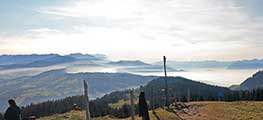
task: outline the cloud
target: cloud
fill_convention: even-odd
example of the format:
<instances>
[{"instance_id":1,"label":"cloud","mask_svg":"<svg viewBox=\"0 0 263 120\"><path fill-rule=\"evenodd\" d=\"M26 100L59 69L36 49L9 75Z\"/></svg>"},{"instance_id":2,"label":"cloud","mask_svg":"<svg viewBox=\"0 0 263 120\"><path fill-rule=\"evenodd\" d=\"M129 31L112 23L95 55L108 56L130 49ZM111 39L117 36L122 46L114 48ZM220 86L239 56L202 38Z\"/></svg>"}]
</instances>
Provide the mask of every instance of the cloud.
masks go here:
<instances>
[{"instance_id":1,"label":"cloud","mask_svg":"<svg viewBox=\"0 0 263 120\"><path fill-rule=\"evenodd\" d=\"M199 1L195 0L112 0L99 0L93 1L77 0L67 5L52 7L43 7L37 10L42 14L47 15L48 19L52 20L56 23L63 23L68 28L51 28L48 26L36 29L28 30L26 34L21 37L15 38L21 41L27 41L27 47L26 51L43 52L58 52L62 53L73 52L86 52L105 53L109 54L114 58L129 58L142 57L146 59L148 54L151 58L158 58L158 56L167 55L174 56L174 59L236 59L248 57L261 57L263 56L251 49L252 47L259 51L263 49L262 41L260 37L263 33L263 21L262 16L251 16L251 7L247 10L247 5L243 3L237 3L236 0L203 0Z\"/></svg>"},{"instance_id":2,"label":"cloud","mask_svg":"<svg viewBox=\"0 0 263 120\"><path fill-rule=\"evenodd\" d=\"M60 7L43 10L44 13L63 16L69 16L78 19L82 18L85 21L90 20L91 23L98 21L97 25L115 27L119 27L123 29L129 29L137 32L142 35L147 36L152 39L162 39L157 36L164 37L162 36L179 37L190 42L196 42L201 41L198 39L204 39L205 43L207 40L211 41L223 37L232 37L236 34L240 34L250 32L247 30L254 31L258 31L255 27L260 25L259 31L260 30L262 29L262 20L258 21L255 21L248 16L245 12L243 6L234 4L234 2L230 0L224 0L220 1L216 0L204 0L200 1L192 0L187 1L179 0L172 0L174 1L166 0L162 1L158 0L113 0L109 1L105 0L100 0L93 2L81 0L69 7Z\"/></svg>"}]
</instances>

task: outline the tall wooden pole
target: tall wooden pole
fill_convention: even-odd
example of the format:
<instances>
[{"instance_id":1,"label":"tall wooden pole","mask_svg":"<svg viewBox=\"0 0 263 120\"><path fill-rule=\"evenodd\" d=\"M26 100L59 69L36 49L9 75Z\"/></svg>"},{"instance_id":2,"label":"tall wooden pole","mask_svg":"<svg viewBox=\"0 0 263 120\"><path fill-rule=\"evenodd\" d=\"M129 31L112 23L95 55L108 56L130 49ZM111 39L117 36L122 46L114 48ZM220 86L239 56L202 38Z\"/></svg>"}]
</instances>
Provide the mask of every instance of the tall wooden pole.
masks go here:
<instances>
[{"instance_id":1,"label":"tall wooden pole","mask_svg":"<svg viewBox=\"0 0 263 120\"><path fill-rule=\"evenodd\" d=\"M155 108L154 103L155 105L154 101L155 97L154 99L154 94L153 87L151 87L151 95L152 93L151 100L151 106L153 113Z\"/></svg>"},{"instance_id":2,"label":"tall wooden pole","mask_svg":"<svg viewBox=\"0 0 263 120\"><path fill-rule=\"evenodd\" d=\"M166 65L166 58L167 57L163 56L164 68L165 78L164 76L165 82L165 106L168 107L169 107L168 104L168 87L167 78Z\"/></svg>"},{"instance_id":3,"label":"tall wooden pole","mask_svg":"<svg viewBox=\"0 0 263 120\"><path fill-rule=\"evenodd\" d=\"M134 101L134 91L132 88L130 91L130 95L131 109L131 120L135 120L135 114Z\"/></svg>"},{"instance_id":4,"label":"tall wooden pole","mask_svg":"<svg viewBox=\"0 0 263 120\"><path fill-rule=\"evenodd\" d=\"M190 102L191 98L190 91L189 87L187 90L187 101Z\"/></svg>"},{"instance_id":5,"label":"tall wooden pole","mask_svg":"<svg viewBox=\"0 0 263 120\"><path fill-rule=\"evenodd\" d=\"M84 96L85 94L84 98L85 96L86 108L86 120L91 120L90 112L89 107L89 103L88 90L88 85L86 81L84 79L83 83L84 81Z\"/></svg>"}]
</instances>

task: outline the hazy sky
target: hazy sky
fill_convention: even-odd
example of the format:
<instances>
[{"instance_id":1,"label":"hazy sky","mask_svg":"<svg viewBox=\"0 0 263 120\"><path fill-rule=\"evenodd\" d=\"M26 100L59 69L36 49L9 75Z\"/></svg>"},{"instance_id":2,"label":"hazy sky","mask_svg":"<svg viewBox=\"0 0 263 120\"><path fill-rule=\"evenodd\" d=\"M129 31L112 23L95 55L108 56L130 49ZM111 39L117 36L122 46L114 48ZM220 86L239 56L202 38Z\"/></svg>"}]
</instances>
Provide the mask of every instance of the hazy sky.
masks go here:
<instances>
[{"instance_id":1,"label":"hazy sky","mask_svg":"<svg viewBox=\"0 0 263 120\"><path fill-rule=\"evenodd\" d=\"M141 59L149 61L159 60L165 55L174 60L209 60L213 59L222 60L226 60L258 58L263 58L263 0L1 0L0 7L0 54L56 53L64 54L76 52L89 53L99 53L108 55L112 59Z\"/></svg>"}]
</instances>

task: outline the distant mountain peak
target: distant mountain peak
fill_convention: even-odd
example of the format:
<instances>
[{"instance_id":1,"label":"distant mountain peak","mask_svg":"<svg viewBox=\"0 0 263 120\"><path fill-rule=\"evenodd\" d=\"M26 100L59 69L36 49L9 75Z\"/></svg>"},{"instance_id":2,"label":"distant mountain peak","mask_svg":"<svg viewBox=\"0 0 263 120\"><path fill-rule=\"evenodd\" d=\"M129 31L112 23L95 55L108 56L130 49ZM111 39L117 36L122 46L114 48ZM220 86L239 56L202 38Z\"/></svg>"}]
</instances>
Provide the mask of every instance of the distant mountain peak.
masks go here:
<instances>
[{"instance_id":1,"label":"distant mountain peak","mask_svg":"<svg viewBox=\"0 0 263 120\"><path fill-rule=\"evenodd\" d=\"M258 72L253 75L253 77L259 75L263 74L263 70L259 70Z\"/></svg>"},{"instance_id":2,"label":"distant mountain peak","mask_svg":"<svg viewBox=\"0 0 263 120\"><path fill-rule=\"evenodd\" d=\"M77 53L74 53L70 54L65 56L67 56L74 57L72 58L83 60L103 60L107 59L107 56L102 54L89 54Z\"/></svg>"},{"instance_id":3,"label":"distant mountain peak","mask_svg":"<svg viewBox=\"0 0 263 120\"><path fill-rule=\"evenodd\" d=\"M247 79L242 83L241 82L240 89L243 90L248 90L255 89L261 87L259 88L263 87L263 70L261 70L257 72Z\"/></svg>"},{"instance_id":4,"label":"distant mountain peak","mask_svg":"<svg viewBox=\"0 0 263 120\"><path fill-rule=\"evenodd\" d=\"M151 64L149 64L139 60L119 60L121 61L111 62L108 64L117 65L123 65L126 66L124 65L131 66L147 66Z\"/></svg>"}]
</instances>

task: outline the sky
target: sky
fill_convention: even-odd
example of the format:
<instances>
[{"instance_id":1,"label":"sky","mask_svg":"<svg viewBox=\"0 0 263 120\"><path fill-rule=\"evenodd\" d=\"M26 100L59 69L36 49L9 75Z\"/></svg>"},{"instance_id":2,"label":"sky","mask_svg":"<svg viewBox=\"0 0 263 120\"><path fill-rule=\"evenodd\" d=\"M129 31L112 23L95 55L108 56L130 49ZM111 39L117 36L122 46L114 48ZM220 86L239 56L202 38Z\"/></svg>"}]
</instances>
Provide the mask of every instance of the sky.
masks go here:
<instances>
[{"instance_id":1,"label":"sky","mask_svg":"<svg viewBox=\"0 0 263 120\"><path fill-rule=\"evenodd\" d=\"M1 0L0 9L0 54L24 54L39 53L37 54L52 53L65 54L78 52L94 54L98 53L107 55L111 59L139 59L147 61L159 61L164 54L171 60L233 60L259 58L263 58L263 42L262 38L263 32L263 0Z\"/></svg>"}]
</instances>

